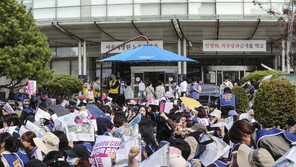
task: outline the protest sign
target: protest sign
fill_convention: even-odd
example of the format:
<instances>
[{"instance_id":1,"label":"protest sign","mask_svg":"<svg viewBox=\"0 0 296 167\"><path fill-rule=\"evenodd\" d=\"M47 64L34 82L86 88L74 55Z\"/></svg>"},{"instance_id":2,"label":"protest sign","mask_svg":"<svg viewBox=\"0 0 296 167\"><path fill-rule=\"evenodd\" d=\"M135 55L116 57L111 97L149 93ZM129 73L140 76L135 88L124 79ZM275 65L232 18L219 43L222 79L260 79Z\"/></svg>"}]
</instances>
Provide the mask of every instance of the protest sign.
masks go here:
<instances>
[{"instance_id":1,"label":"protest sign","mask_svg":"<svg viewBox=\"0 0 296 167\"><path fill-rule=\"evenodd\" d=\"M33 131L36 135L37 137L42 138L43 136L46 132L42 129L30 121L27 121L26 125L25 126L28 130Z\"/></svg>"},{"instance_id":2,"label":"protest sign","mask_svg":"<svg viewBox=\"0 0 296 167\"><path fill-rule=\"evenodd\" d=\"M138 124L134 124L134 125L125 126L117 129L112 132L111 133L113 137L120 138L124 135L126 137L131 137L137 135L139 132L139 126Z\"/></svg>"},{"instance_id":3,"label":"protest sign","mask_svg":"<svg viewBox=\"0 0 296 167\"><path fill-rule=\"evenodd\" d=\"M149 99L148 102L149 104L154 105L159 105L159 100Z\"/></svg>"},{"instance_id":4,"label":"protest sign","mask_svg":"<svg viewBox=\"0 0 296 167\"><path fill-rule=\"evenodd\" d=\"M9 103L6 103L2 108L6 114L10 114L15 113L15 112L12 107L11 107Z\"/></svg>"},{"instance_id":5,"label":"protest sign","mask_svg":"<svg viewBox=\"0 0 296 167\"><path fill-rule=\"evenodd\" d=\"M170 113L170 111L173 107L173 103L171 102L166 102L165 105L164 112L168 114Z\"/></svg>"},{"instance_id":6,"label":"protest sign","mask_svg":"<svg viewBox=\"0 0 296 167\"><path fill-rule=\"evenodd\" d=\"M28 86L27 84L28 89L28 93L32 94L36 92L37 86L37 82L34 80L28 80Z\"/></svg>"},{"instance_id":7,"label":"protest sign","mask_svg":"<svg viewBox=\"0 0 296 167\"><path fill-rule=\"evenodd\" d=\"M94 146L93 150L91 154L91 157L106 157L110 154L115 154L120 144L121 140L121 139L109 136L105 136L101 135L97 137L96 142Z\"/></svg>"},{"instance_id":8,"label":"protest sign","mask_svg":"<svg viewBox=\"0 0 296 167\"><path fill-rule=\"evenodd\" d=\"M211 125L212 128L216 127L225 126L227 129L228 130L232 127L233 123L233 116L229 116L231 117L228 117L222 121L215 124Z\"/></svg>"},{"instance_id":9,"label":"protest sign","mask_svg":"<svg viewBox=\"0 0 296 167\"><path fill-rule=\"evenodd\" d=\"M11 134L12 135L15 130L17 127L18 126L10 126L12 127L8 127L0 129L0 133L4 133L7 132Z\"/></svg>"},{"instance_id":10,"label":"protest sign","mask_svg":"<svg viewBox=\"0 0 296 167\"><path fill-rule=\"evenodd\" d=\"M166 144L154 153L149 157L143 161L140 165L140 167L148 167L146 166L160 167L169 166L169 144Z\"/></svg>"},{"instance_id":11,"label":"protest sign","mask_svg":"<svg viewBox=\"0 0 296 167\"><path fill-rule=\"evenodd\" d=\"M117 149L116 156L116 162L115 167L120 167L129 165L128 164L128 154L131 148L134 147L138 147L140 148L141 135L139 134L137 135L132 137L126 141L121 143L118 150ZM141 161L141 153L139 153L136 157L135 159L137 163L140 163Z\"/></svg>"},{"instance_id":12,"label":"protest sign","mask_svg":"<svg viewBox=\"0 0 296 167\"><path fill-rule=\"evenodd\" d=\"M35 121L40 121L41 118L47 118L48 120L48 114L50 117L49 113L45 114L47 113L43 110L39 108L36 110L35 118L34 116Z\"/></svg>"},{"instance_id":13,"label":"protest sign","mask_svg":"<svg viewBox=\"0 0 296 167\"><path fill-rule=\"evenodd\" d=\"M19 131L19 135L21 136L26 132L30 130L28 129L24 126L22 125Z\"/></svg>"},{"instance_id":14,"label":"protest sign","mask_svg":"<svg viewBox=\"0 0 296 167\"><path fill-rule=\"evenodd\" d=\"M159 103L159 112L164 112L165 110L165 103Z\"/></svg>"},{"instance_id":15,"label":"protest sign","mask_svg":"<svg viewBox=\"0 0 296 167\"><path fill-rule=\"evenodd\" d=\"M137 114L139 115L135 117L129 124L132 125L140 123L142 116L141 112L140 114Z\"/></svg>"},{"instance_id":16,"label":"protest sign","mask_svg":"<svg viewBox=\"0 0 296 167\"><path fill-rule=\"evenodd\" d=\"M56 105L56 99L54 98L50 98L51 102L52 100L53 105Z\"/></svg>"},{"instance_id":17,"label":"protest sign","mask_svg":"<svg viewBox=\"0 0 296 167\"><path fill-rule=\"evenodd\" d=\"M95 158L90 157L89 160L90 167L110 167L112 166L111 159L110 157L102 157L104 158L100 157L93 157Z\"/></svg>"},{"instance_id":18,"label":"protest sign","mask_svg":"<svg viewBox=\"0 0 296 167\"><path fill-rule=\"evenodd\" d=\"M66 134L69 141L71 140L76 141L94 141L94 130L91 124L69 124L67 125L66 126Z\"/></svg>"},{"instance_id":19,"label":"protest sign","mask_svg":"<svg viewBox=\"0 0 296 167\"><path fill-rule=\"evenodd\" d=\"M200 142L204 142L207 141L212 140L214 141L206 145L206 149L200 156L201 163L205 166L208 166L217 160L222 156L228 153L231 147L222 140L214 136L207 134L201 134L201 137Z\"/></svg>"},{"instance_id":20,"label":"protest sign","mask_svg":"<svg viewBox=\"0 0 296 167\"><path fill-rule=\"evenodd\" d=\"M259 88L260 86L264 81L268 81L271 80L272 76L273 75L267 75L269 76L265 76L261 81L259 85Z\"/></svg>"}]
</instances>

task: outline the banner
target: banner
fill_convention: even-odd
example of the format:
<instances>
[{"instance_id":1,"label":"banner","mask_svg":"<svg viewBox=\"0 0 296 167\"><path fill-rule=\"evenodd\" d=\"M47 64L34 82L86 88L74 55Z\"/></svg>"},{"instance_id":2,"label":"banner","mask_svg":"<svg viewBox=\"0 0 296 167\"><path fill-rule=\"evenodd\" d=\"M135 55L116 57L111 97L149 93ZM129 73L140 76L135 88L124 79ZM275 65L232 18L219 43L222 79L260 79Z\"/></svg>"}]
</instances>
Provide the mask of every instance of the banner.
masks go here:
<instances>
[{"instance_id":1,"label":"banner","mask_svg":"<svg viewBox=\"0 0 296 167\"><path fill-rule=\"evenodd\" d=\"M139 134L137 135L132 137L126 141L121 143L118 150L117 149L116 156L116 162L115 167L120 167L127 166L128 164L128 156L129 152L132 147L138 147L140 148L141 135ZM135 159L138 164L141 162L141 151L136 157Z\"/></svg>"},{"instance_id":2,"label":"banner","mask_svg":"<svg viewBox=\"0 0 296 167\"><path fill-rule=\"evenodd\" d=\"M12 107L11 107L9 103L6 103L2 108L7 115L10 114L15 113L15 112Z\"/></svg>"},{"instance_id":3,"label":"banner","mask_svg":"<svg viewBox=\"0 0 296 167\"><path fill-rule=\"evenodd\" d=\"M76 141L94 141L94 130L91 124L69 124L67 125L66 126L66 134L69 141L71 140Z\"/></svg>"},{"instance_id":4,"label":"banner","mask_svg":"<svg viewBox=\"0 0 296 167\"><path fill-rule=\"evenodd\" d=\"M149 157L142 162L141 161L140 167L148 167L146 166L160 167L169 166L169 144L167 144L165 145L155 152Z\"/></svg>"},{"instance_id":5,"label":"banner","mask_svg":"<svg viewBox=\"0 0 296 167\"><path fill-rule=\"evenodd\" d=\"M19 131L20 138L25 132L30 131L30 130L26 128L26 127L22 125Z\"/></svg>"},{"instance_id":6,"label":"banner","mask_svg":"<svg viewBox=\"0 0 296 167\"><path fill-rule=\"evenodd\" d=\"M168 114L170 113L170 111L173 107L174 103L172 102L166 102L165 105L164 112Z\"/></svg>"},{"instance_id":7,"label":"banner","mask_svg":"<svg viewBox=\"0 0 296 167\"><path fill-rule=\"evenodd\" d=\"M110 52L111 53L120 53L137 48L137 47L141 47L143 45L147 45L147 42L145 41L132 41ZM122 42L101 42L101 53L104 53L114 48L118 45L122 44ZM159 41L149 41L149 45L155 46L161 48L163 48L163 41L161 40L157 40Z\"/></svg>"},{"instance_id":8,"label":"banner","mask_svg":"<svg viewBox=\"0 0 296 167\"><path fill-rule=\"evenodd\" d=\"M15 130L17 127L18 126L10 126L12 127L8 127L0 129L0 133L4 133L7 132L11 134L12 135Z\"/></svg>"},{"instance_id":9,"label":"banner","mask_svg":"<svg viewBox=\"0 0 296 167\"><path fill-rule=\"evenodd\" d=\"M266 52L266 40L203 40L203 50L204 52L208 51L212 51L231 52Z\"/></svg>"},{"instance_id":10,"label":"banner","mask_svg":"<svg viewBox=\"0 0 296 167\"><path fill-rule=\"evenodd\" d=\"M90 167L110 167L112 166L111 159L110 157L103 157L105 158L99 157L95 157L93 158L89 158L89 161Z\"/></svg>"},{"instance_id":11,"label":"banner","mask_svg":"<svg viewBox=\"0 0 296 167\"><path fill-rule=\"evenodd\" d=\"M28 93L32 94L36 92L37 88L37 82L34 80L28 80L28 87L27 85L28 89Z\"/></svg>"}]
</instances>

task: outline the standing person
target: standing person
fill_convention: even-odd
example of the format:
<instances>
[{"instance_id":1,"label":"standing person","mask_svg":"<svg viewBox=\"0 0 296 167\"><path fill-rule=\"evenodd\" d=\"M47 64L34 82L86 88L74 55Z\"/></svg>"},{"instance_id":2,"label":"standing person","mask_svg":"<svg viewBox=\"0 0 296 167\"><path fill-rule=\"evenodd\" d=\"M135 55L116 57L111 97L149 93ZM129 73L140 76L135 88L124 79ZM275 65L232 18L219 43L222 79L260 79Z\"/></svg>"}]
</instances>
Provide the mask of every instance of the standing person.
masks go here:
<instances>
[{"instance_id":1,"label":"standing person","mask_svg":"<svg viewBox=\"0 0 296 167\"><path fill-rule=\"evenodd\" d=\"M176 80L173 80L171 85L169 86L169 90L172 94L172 98L173 97L176 99L180 98L179 97L180 89L178 85L177 84Z\"/></svg>"},{"instance_id":2,"label":"standing person","mask_svg":"<svg viewBox=\"0 0 296 167\"><path fill-rule=\"evenodd\" d=\"M186 95L187 91L187 87L188 85L186 79L184 79L183 83L182 81L180 85L181 97L184 97Z\"/></svg>"},{"instance_id":3,"label":"standing person","mask_svg":"<svg viewBox=\"0 0 296 167\"><path fill-rule=\"evenodd\" d=\"M149 82L147 83L146 94L146 99L149 100L155 100L155 92L151 82Z\"/></svg>"},{"instance_id":4,"label":"standing person","mask_svg":"<svg viewBox=\"0 0 296 167\"><path fill-rule=\"evenodd\" d=\"M124 95L126 99L133 99L134 97L134 93L130 85L130 82L127 82L126 84L127 86L125 90L124 91Z\"/></svg>"},{"instance_id":5,"label":"standing person","mask_svg":"<svg viewBox=\"0 0 296 167\"><path fill-rule=\"evenodd\" d=\"M98 77L96 77L94 82L93 83L93 90L94 98L96 98L100 97L100 78Z\"/></svg>"},{"instance_id":6,"label":"standing person","mask_svg":"<svg viewBox=\"0 0 296 167\"><path fill-rule=\"evenodd\" d=\"M225 88L228 87L231 89L233 88L233 85L229 79L229 76L225 76L224 78L224 82L220 85L220 94L222 94Z\"/></svg>"},{"instance_id":7,"label":"standing person","mask_svg":"<svg viewBox=\"0 0 296 167\"><path fill-rule=\"evenodd\" d=\"M192 82L189 86L188 95L186 96L190 96L188 97L198 100L199 98L199 92L200 94L202 89L201 87L198 83L196 78L194 78L193 77Z\"/></svg>"},{"instance_id":8,"label":"standing person","mask_svg":"<svg viewBox=\"0 0 296 167\"><path fill-rule=\"evenodd\" d=\"M121 108L122 106L123 105L125 101L125 97L124 92L126 88L124 81L125 80L120 80L119 96L118 103L118 104Z\"/></svg>"},{"instance_id":9,"label":"standing person","mask_svg":"<svg viewBox=\"0 0 296 167\"><path fill-rule=\"evenodd\" d=\"M220 109L222 113L222 117L224 118L228 116L228 112L231 110L235 110L235 96L231 93L231 89L229 87L225 87L224 89L224 93L220 95Z\"/></svg>"},{"instance_id":10,"label":"standing person","mask_svg":"<svg viewBox=\"0 0 296 167\"><path fill-rule=\"evenodd\" d=\"M247 94L249 101L249 108L252 108L255 96L255 87L253 85L253 80L251 79L250 78L247 82L242 85L242 86L245 90L247 93Z\"/></svg>"},{"instance_id":11,"label":"standing person","mask_svg":"<svg viewBox=\"0 0 296 167\"><path fill-rule=\"evenodd\" d=\"M158 81L158 86L156 87L155 96L156 94L156 99L159 99L165 96L165 90L164 86L163 86L161 81Z\"/></svg>"},{"instance_id":12,"label":"standing person","mask_svg":"<svg viewBox=\"0 0 296 167\"><path fill-rule=\"evenodd\" d=\"M144 97L144 93L146 89L145 85L143 81L144 80L140 80L139 86L140 98L143 99L144 99L145 95Z\"/></svg>"},{"instance_id":13,"label":"standing person","mask_svg":"<svg viewBox=\"0 0 296 167\"><path fill-rule=\"evenodd\" d=\"M43 110L44 110L50 106L52 106L53 105L52 100L48 98L48 92L46 91L42 91L41 96L35 98L34 96L33 101L35 104L36 102L36 110L37 108L37 107Z\"/></svg>"},{"instance_id":14,"label":"standing person","mask_svg":"<svg viewBox=\"0 0 296 167\"><path fill-rule=\"evenodd\" d=\"M113 74L112 73L111 78L112 79L109 83L107 87L109 89L108 94L109 92L108 96L112 98L113 98L113 102L116 103L118 103L119 89L119 85L120 85L116 78L117 77Z\"/></svg>"},{"instance_id":15,"label":"standing person","mask_svg":"<svg viewBox=\"0 0 296 167\"><path fill-rule=\"evenodd\" d=\"M29 115L34 115L33 110L32 99L33 99L31 94L27 93L25 93L24 89L20 89L19 92L18 94L17 92L15 99L18 100L22 101L23 106L23 110L20 117L21 124L24 124L24 122Z\"/></svg>"},{"instance_id":16,"label":"standing person","mask_svg":"<svg viewBox=\"0 0 296 167\"><path fill-rule=\"evenodd\" d=\"M12 135L7 132L0 134L0 142L1 146L0 150L1 158L0 166L9 167L20 167L24 166L24 162L22 160L16 152L17 152L17 148L13 139Z\"/></svg>"}]
</instances>

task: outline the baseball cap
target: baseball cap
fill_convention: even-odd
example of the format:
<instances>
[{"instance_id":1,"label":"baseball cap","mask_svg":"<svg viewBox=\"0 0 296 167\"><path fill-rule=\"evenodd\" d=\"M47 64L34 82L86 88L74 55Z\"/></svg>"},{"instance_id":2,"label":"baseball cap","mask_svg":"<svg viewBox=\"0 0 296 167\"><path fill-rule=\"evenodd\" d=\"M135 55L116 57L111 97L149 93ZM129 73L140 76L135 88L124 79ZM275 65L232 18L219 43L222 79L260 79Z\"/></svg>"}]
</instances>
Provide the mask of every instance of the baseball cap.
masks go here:
<instances>
[{"instance_id":1,"label":"baseball cap","mask_svg":"<svg viewBox=\"0 0 296 167\"><path fill-rule=\"evenodd\" d=\"M238 114L235 110L231 110L228 112L228 116L238 115Z\"/></svg>"},{"instance_id":2,"label":"baseball cap","mask_svg":"<svg viewBox=\"0 0 296 167\"><path fill-rule=\"evenodd\" d=\"M85 146L81 144L77 145L76 145L70 150L65 151L67 155L71 158L81 157L85 159L86 160L88 160L89 156L90 158L90 153L86 147L87 146Z\"/></svg>"}]
</instances>

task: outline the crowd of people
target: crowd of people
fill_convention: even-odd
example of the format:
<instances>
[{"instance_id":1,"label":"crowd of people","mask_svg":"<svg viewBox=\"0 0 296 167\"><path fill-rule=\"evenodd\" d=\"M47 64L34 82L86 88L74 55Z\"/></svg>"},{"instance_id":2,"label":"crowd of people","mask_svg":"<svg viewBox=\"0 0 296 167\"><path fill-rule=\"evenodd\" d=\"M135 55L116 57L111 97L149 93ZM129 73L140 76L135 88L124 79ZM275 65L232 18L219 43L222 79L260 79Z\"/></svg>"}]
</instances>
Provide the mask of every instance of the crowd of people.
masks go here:
<instances>
[{"instance_id":1,"label":"crowd of people","mask_svg":"<svg viewBox=\"0 0 296 167\"><path fill-rule=\"evenodd\" d=\"M204 166L217 167L266 167L274 165L279 162L292 151L292 156L296 157L295 147L296 135L296 121L292 118L287 121L285 127L271 127L265 130L255 119L251 103L249 109L243 113L236 112L235 96L230 92L233 85L227 76L221 86L220 102L216 104L212 103L207 106L197 106L193 108L187 107L180 97L187 97L197 100L202 90L198 80L194 78L182 82L178 86L176 81L172 81L168 91L169 97L161 81L154 89L150 81L146 84L141 80L139 84L139 101L134 98L130 85L112 75L108 87L108 97L101 98L99 94L92 104L85 96L80 96L70 99L56 99L55 104L48 98L49 93L45 90L32 94L21 88L15 96L15 101L21 101L21 106L15 105L11 108L22 111L19 117L16 113L2 115L0 119L0 147L0 153L1 157L0 166L12 166L17 167L26 166L31 167L54 166L76 166L80 167L95 166L126 166L130 167L147 166L147 161L153 166L192 167L200 167ZM57 106L68 109L69 113L62 116L74 115L73 123L80 124L80 120L87 120L82 123L96 122L92 125L97 139L103 136L115 137L120 138L121 144L139 134L135 132L127 134L125 130L121 136L116 135L121 129L137 125L140 136L140 142L134 145L121 145L109 154L107 161L103 161L104 157L100 160L101 165L96 165L88 159L97 152L98 144L96 140L90 141L74 141L69 139L68 132L63 125L59 127L56 114L50 107ZM241 85L247 92L250 102L254 101L255 89L251 80ZM25 133L21 132L22 126L27 126L29 121L45 132L40 134L29 128ZM161 106L168 103L173 104L169 111L164 112ZM84 86L89 90L94 89L98 92L99 86L99 82L91 87ZM168 147L167 154L159 154L159 150L163 151L163 147ZM296 163L286 158L285 164L295 165ZM128 149L123 156L118 153L120 149ZM90 112L90 107L95 107L97 113ZM44 111L43 116L35 116L40 114L40 110ZM70 120L63 119L62 124ZM165 157L167 161L159 162Z\"/></svg>"}]
</instances>

